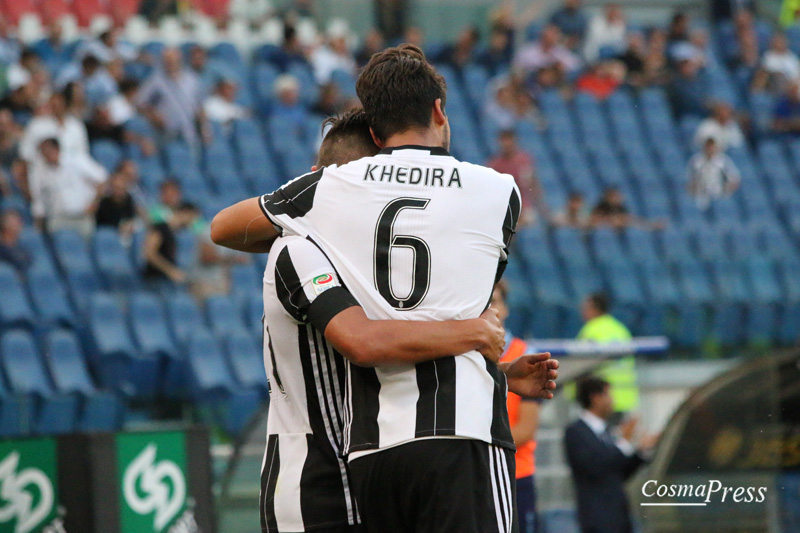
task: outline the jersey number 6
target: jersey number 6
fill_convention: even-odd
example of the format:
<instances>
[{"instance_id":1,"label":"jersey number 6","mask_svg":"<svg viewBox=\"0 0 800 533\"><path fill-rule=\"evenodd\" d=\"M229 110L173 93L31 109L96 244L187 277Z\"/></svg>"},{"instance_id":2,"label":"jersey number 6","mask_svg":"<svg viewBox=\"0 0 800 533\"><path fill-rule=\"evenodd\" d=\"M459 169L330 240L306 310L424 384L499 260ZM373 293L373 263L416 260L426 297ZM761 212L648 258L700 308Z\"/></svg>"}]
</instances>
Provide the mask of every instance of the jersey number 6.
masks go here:
<instances>
[{"instance_id":1,"label":"jersey number 6","mask_svg":"<svg viewBox=\"0 0 800 533\"><path fill-rule=\"evenodd\" d=\"M431 260L429 247L426 242L418 237L409 235L395 235L394 230L394 223L403 209L425 209L431 199L415 198L398 198L388 203L384 208L377 223L375 234L374 261L374 279L376 288L384 299L397 310L406 310L415 308L421 303L429 289ZM399 298L394 292L391 285L392 273L392 247L410 248L413 253L413 265L411 271L412 279L411 290L406 298Z\"/></svg>"}]
</instances>

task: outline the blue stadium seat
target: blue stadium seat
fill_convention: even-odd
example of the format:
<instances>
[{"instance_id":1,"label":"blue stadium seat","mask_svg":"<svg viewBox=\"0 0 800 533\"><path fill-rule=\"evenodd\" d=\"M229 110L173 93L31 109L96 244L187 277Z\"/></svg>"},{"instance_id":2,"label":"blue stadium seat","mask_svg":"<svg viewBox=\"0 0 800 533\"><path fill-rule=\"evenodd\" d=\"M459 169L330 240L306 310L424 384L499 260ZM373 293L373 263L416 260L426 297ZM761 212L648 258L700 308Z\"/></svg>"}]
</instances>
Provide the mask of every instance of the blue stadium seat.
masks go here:
<instances>
[{"instance_id":1,"label":"blue stadium seat","mask_svg":"<svg viewBox=\"0 0 800 533\"><path fill-rule=\"evenodd\" d=\"M151 293L139 292L130 295L129 308L129 314L130 328L140 353L146 357L158 360L162 369L162 391L169 396L179 396L185 386L185 360L176 346L167 326L166 314L159 299Z\"/></svg>"},{"instance_id":2,"label":"blue stadium seat","mask_svg":"<svg viewBox=\"0 0 800 533\"><path fill-rule=\"evenodd\" d=\"M357 97L355 89L356 83L356 78L350 72L336 68L331 75L331 80L338 88L341 95L347 98L355 98ZM470 74L475 84L474 90L478 91L481 85L481 79L477 77L477 73L471 72ZM487 81L483 81L484 88Z\"/></svg>"},{"instance_id":3,"label":"blue stadium seat","mask_svg":"<svg viewBox=\"0 0 800 533\"><path fill-rule=\"evenodd\" d=\"M261 285L261 280L263 276L263 271L257 271L253 264L247 264L235 265L230 268L231 289L234 296L239 297L245 296L252 293L256 293L260 295L261 291L258 290Z\"/></svg>"},{"instance_id":4,"label":"blue stadium seat","mask_svg":"<svg viewBox=\"0 0 800 533\"><path fill-rule=\"evenodd\" d=\"M226 337L224 343L228 362L233 376L238 383L245 388L258 391L262 397L266 397L268 386L264 365L263 353L259 346L254 342L252 336L243 332L238 332Z\"/></svg>"},{"instance_id":5,"label":"blue stadium seat","mask_svg":"<svg viewBox=\"0 0 800 533\"><path fill-rule=\"evenodd\" d=\"M637 264L644 265L661 264L661 258L656 247L656 238L654 232L635 227L629 227L624 230L623 234L627 248L628 256Z\"/></svg>"},{"instance_id":6,"label":"blue stadium seat","mask_svg":"<svg viewBox=\"0 0 800 533\"><path fill-rule=\"evenodd\" d=\"M645 299L643 290L633 265L628 262L622 262L618 263L604 265L606 284L609 288L615 306L633 306L640 310L645 303Z\"/></svg>"},{"instance_id":7,"label":"blue stadium seat","mask_svg":"<svg viewBox=\"0 0 800 533\"><path fill-rule=\"evenodd\" d=\"M208 322L216 336L220 337L244 330L244 326L241 314L237 311L230 298L217 295L207 297L206 304L206 311Z\"/></svg>"},{"instance_id":8,"label":"blue stadium seat","mask_svg":"<svg viewBox=\"0 0 800 533\"><path fill-rule=\"evenodd\" d=\"M271 104L274 100L275 96L274 89L274 84L280 73L277 68L272 65L263 63L255 65L251 69L252 83L259 107L258 108L261 113L266 115L269 112Z\"/></svg>"},{"instance_id":9,"label":"blue stadium seat","mask_svg":"<svg viewBox=\"0 0 800 533\"><path fill-rule=\"evenodd\" d=\"M35 417L34 433L42 434L61 434L73 431L76 424L78 406L77 397L55 392L48 376L33 339L29 333L19 330L13 330L5 333L0 341L0 353L2 353L2 366L9 380L11 389L16 393L25 396L29 405L33 406Z\"/></svg>"},{"instance_id":10,"label":"blue stadium seat","mask_svg":"<svg viewBox=\"0 0 800 533\"><path fill-rule=\"evenodd\" d=\"M144 356L137 350L130 335L122 309L112 296L104 293L98 293L91 296L89 308L90 331L94 342L95 352L91 362L96 375L104 388L117 390L128 396L150 398L158 389L159 385L158 359Z\"/></svg>"},{"instance_id":11,"label":"blue stadium seat","mask_svg":"<svg viewBox=\"0 0 800 533\"><path fill-rule=\"evenodd\" d=\"M580 231L572 228L555 228L552 233L554 246L556 251L565 262L590 265L591 263L585 242Z\"/></svg>"},{"instance_id":12,"label":"blue stadium seat","mask_svg":"<svg viewBox=\"0 0 800 533\"><path fill-rule=\"evenodd\" d=\"M0 304L0 330L19 327L34 328L37 323L37 318L29 299L24 289L23 281L12 267L0 262L0 294L2 294L2 304Z\"/></svg>"},{"instance_id":13,"label":"blue stadium seat","mask_svg":"<svg viewBox=\"0 0 800 533\"><path fill-rule=\"evenodd\" d=\"M591 249L597 262L604 265L615 265L629 262L627 255L620 242L617 232L610 228L599 228L589 233L588 237Z\"/></svg>"},{"instance_id":14,"label":"blue stadium seat","mask_svg":"<svg viewBox=\"0 0 800 533\"><path fill-rule=\"evenodd\" d=\"M738 260L745 260L754 255L761 252L759 251L758 234L752 228L739 226L731 228L727 235L727 248L730 250L732 258Z\"/></svg>"},{"instance_id":15,"label":"blue stadium seat","mask_svg":"<svg viewBox=\"0 0 800 533\"><path fill-rule=\"evenodd\" d=\"M186 293L182 292L177 292L166 296L166 307L173 338L178 342L179 346L185 348L192 337L199 332L208 329L200 310L194 299Z\"/></svg>"},{"instance_id":16,"label":"blue stadium seat","mask_svg":"<svg viewBox=\"0 0 800 533\"><path fill-rule=\"evenodd\" d=\"M676 272L683 297L691 303L696 304L710 304L714 303L716 299L708 273L704 267L696 260L690 254L681 258L676 264Z\"/></svg>"},{"instance_id":17,"label":"blue stadium seat","mask_svg":"<svg viewBox=\"0 0 800 533\"><path fill-rule=\"evenodd\" d=\"M655 262L641 264L640 271L642 276L643 284L650 300L657 305L676 306L680 304L682 300L680 292L671 273L662 263Z\"/></svg>"},{"instance_id":18,"label":"blue stadium seat","mask_svg":"<svg viewBox=\"0 0 800 533\"><path fill-rule=\"evenodd\" d=\"M750 299L756 303L767 304L777 304L784 300L776 272L774 263L769 259L760 256L754 253L744 261L745 270L750 282Z\"/></svg>"},{"instance_id":19,"label":"blue stadium seat","mask_svg":"<svg viewBox=\"0 0 800 533\"><path fill-rule=\"evenodd\" d=\"M710 269L716 288L719 299L723 302L740 304L744 304L748 302L750 298L750 292L744 278L742 270L739 264L721 256L710 262Z\"/></svg>"},{"instance_id":20,"label":"blue stadium seat","mask_svg":"<svg viewBox=\"0 0 800 533\"><path fill-rule=\"evenodd\" d=\"M25 430L23 420L26 406L25 399L12 393L7 385L2 375L0 375L0 438L6 438L20 436Z\"/></svg>"},{"instance_id":21,"label":"blue stadium seat","mask_svg":"<svg viewBox=\"0 0 800 533\"><path fill-rule=\"evenodd\" d=\"M578 263L566 262L565 267L574 297L574 301L582 301L588 294L602 290L604 287L601 279L597 271L591 265L584 263Z\"/></svg>"},{"instance_id":22,"label":"blue stadium seat","mask_svg":"<svg viewBox=\"0 0 800 533\"><path fill-rule=\"evenodd\" d=\"M179 231L175 235L177 243L176 261L179 267L185 270L190 270L196 264L198 255L198 249L197 236L190 227Z\"/></svg>"},{"instance_id":23,"label":"blue stadium seat","mask_svg":"<svg viewBox=\"0 0 800 533\"><path fill-rule=\"evenodd\" d=\"M117 167L124 157L123 151L117 143L110 140L100 139L92 142L90 151L93 158L105 168L109 172L113 172Z\"/></svg>"},{"instance_id":24,"label":"blue stadium seat","mask_svg":"<svg viewBox=\"0 0 800 533\"><path fill-rule=\"evenodd\" d=\"M119 234L115 228L101 227L96 230L92 244L93 255L97 270L104 280L104 286L112 290L127 290L138 285L139 276L131 261L130 255L121 242Z\"/></svg>"},{"instance_id":25,"label":"blue stadium seat","mask_svg":"<svg viewBox=\"0 0 800 533\"><path fill-rule=\"evenodd\" d=\"M44 271L55 275L57 271L52 255L46 243L42 234L37 230L31 227L25 228L20 236L20 245L32 255L33 259L33 263L29 270L29 274L34 271Z\"/></svg>"},{"instance_id":26,"label":"blue stadium seat","mask_svg":"<svg viewBox=\"0 0 800 533\"><path fill-rule=\"evenodd\" d=\"M89 374L80 345L74 333L64 330L57 330L50 333L46 340L46 357L56 390L64 394L78 394L81 398L81 406L77 429L81 431L115 431L121 427L124 413L124 405L118 395L110 391L100 391L96 389Z\"/></svg>"},{"instance_id":27,"label":"blue stadium seat","mask_svg":"<svg viewBox=\"0 0 800 533\"><path fill-rule=\"evenodd\" d=\"M53 273L42 270L35 270L28 273L27 281L32 303L37 311L40 324L49 327L59 325L74 328L78 326L81 321L69 299L66 290L58 276Z\"/></svg>"},{"instance_id":28,"label":"blue stadium seat","mask_svg":"<svg viewBox=\"0 0 800 533\"><path fill-rule=\"evenodd\" d=\"M60 230L51 235L53 247L62 271L66 277L73 301L79 309L85 310L89 296L100 289L99 277L96 272L88 250L87 244L81 236L72 230Z\"/></svg>"},{"instance_id":29,"label":"blue stadium seat","mask_svg":"<svg viewBox=\"0 0 800 533\"><path fill-rule=\"evenodd\" d=\"M715 260L722 259L728 256L724 235L722 231L716 227L704 224L697 227L694 232L693 236L695 243L695 247L698 251L698 256L705 260Z\"/></svg>"},{"instance_id":30,"label":"blue stadium seat","mask_svg":"<svg viewBox=\"0 0 800 533\"><path fill-rule=\"evenodd\" d=\"M671 226L666 228L662 231L656 234L660 241L662 251L666 259L671 262L676 262L685 258L694 257L695 253L686 234L681 229Z\"/></svg>"},{"instance_id":31,"label":"blue stadium seat","mask_svg":"<svg viewBox=\"0 0 800 533\"><path fill-rule=\"evenodd\" d=\"M529 269L529 282L532 282L533 288L533 293L538 302L553 306L567 307L571 306L573 302L568 294L566 286L561 270L554 265L540 264Z\"/></svg>"},{"instance_id":32,"label":"blue stadium seat","mask_svg":"<svg viewBox=\"0 0 800 533\"><path fill-rule=\"evenodd\" d=\"M210 187L204 178L196 159L192 153L190 147L181 141L170 141L163 148L167 169L170 175L178 180L181 184L184 196L189 200L199 203L211 193Z\"/></svg>"}]
</instances>

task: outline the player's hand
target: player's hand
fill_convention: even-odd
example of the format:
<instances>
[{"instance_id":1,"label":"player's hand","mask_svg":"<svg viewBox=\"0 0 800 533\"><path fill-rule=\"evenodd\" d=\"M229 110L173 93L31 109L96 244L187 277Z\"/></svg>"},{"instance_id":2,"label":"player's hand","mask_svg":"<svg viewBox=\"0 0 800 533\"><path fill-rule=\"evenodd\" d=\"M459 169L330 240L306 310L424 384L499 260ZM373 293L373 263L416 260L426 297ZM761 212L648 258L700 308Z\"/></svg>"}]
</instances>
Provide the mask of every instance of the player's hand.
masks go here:
<instances>
[{"instance_id":1,"label":"player's hand","mask_svg":"<svg viewBox=\"0 0 800 533\"><path fill-rule=\"evenodd\" d=\"M497 309L490 307L483 312L479 318L485 323L485 333L486 339L483 347L478 350L485 358L495 363L499 361L503 354L505 346L505 331L500 320Z\"/></svg>"},{"instance_id":2,"label":"player's hand","mask_svg":"<svg viewBox=\"0 0 800 533\"><path fill-rule=\"evenodd\" d=\"M639 420L637 416L633 416L628 418L619 424L619 428L620 434L623 438L629 442L633 440L633 437L637 428Z\"/></svg>"},{"instance_id":3,"label":"player's hand","mask_svg":"<svg viewBox=\"0 0 800 533\"><path fill-rule=\"evenodd\" d=\"M552 391L556 389L556 382L559 364L558 360L552 359L549 352L529 355L523 355L508 363L499 365L506 375L509 391L527 398L552 399L553 395Z\"/></svg>"}]
</instances>

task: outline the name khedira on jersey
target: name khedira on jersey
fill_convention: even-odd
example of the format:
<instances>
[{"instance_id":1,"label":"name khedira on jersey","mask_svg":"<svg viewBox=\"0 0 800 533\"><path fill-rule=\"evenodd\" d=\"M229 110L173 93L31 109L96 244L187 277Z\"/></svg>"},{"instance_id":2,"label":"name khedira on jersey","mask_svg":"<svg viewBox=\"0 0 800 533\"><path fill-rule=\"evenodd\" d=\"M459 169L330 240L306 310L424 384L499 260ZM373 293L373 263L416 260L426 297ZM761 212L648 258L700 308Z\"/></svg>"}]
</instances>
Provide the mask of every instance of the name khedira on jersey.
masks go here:
<instances>
[{"instance_id":1,"label":"name khedira on jersey","mask_svg":"<svg viewBox=\"0 0 800 533\"><path fill-rule=\"evenodd\" d=\"M459 172L457 168L453 168L448 177L444 168L424 168L389 165L374 165L368 164L363 179L364 181L391 182L432 187L455 187L462 188Z\"/></svg>"}]
</instances>

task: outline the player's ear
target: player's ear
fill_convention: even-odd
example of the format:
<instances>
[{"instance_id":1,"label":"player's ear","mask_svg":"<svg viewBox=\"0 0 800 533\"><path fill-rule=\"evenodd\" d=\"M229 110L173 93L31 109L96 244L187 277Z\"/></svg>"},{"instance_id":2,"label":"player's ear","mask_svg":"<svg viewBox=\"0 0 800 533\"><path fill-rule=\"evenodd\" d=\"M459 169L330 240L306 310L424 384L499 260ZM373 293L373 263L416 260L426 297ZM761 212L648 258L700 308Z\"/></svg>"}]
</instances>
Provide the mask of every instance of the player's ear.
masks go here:
<instances>
[{"instance_id":1,"label":"player's ear","mask_svg":"<svg viewBox=\"0 0 800 533\"><path fill-rule=\"evenodd\" d=\"M377 147L381 149L384 148L384 142L379 139L376 135L372 128L370 126L369 130L374 143Z\"/></svg>"},{"instance_id":2,"label":"player's ear","mask_svg":"<svg viewBox=\"0 0 800 533\"><path fill-rule=\"evenodd\" d=\"M433 114L433 119L436 125L439 126L443 125L447 119L446 115L442 106L442 100L439 98L437 98L434 103L432 114Z\"/></svg>"},{"instance_id":3,"label":"player's ear","mask_svg":"<svg viewBox=\"0 0 800 533\"><path fill-rule=\"evenodd\" d=\"M319 165L312 165L311 170L313 172L317 171L319 167L317 166Z\"/></svg>"}]
</instances>

